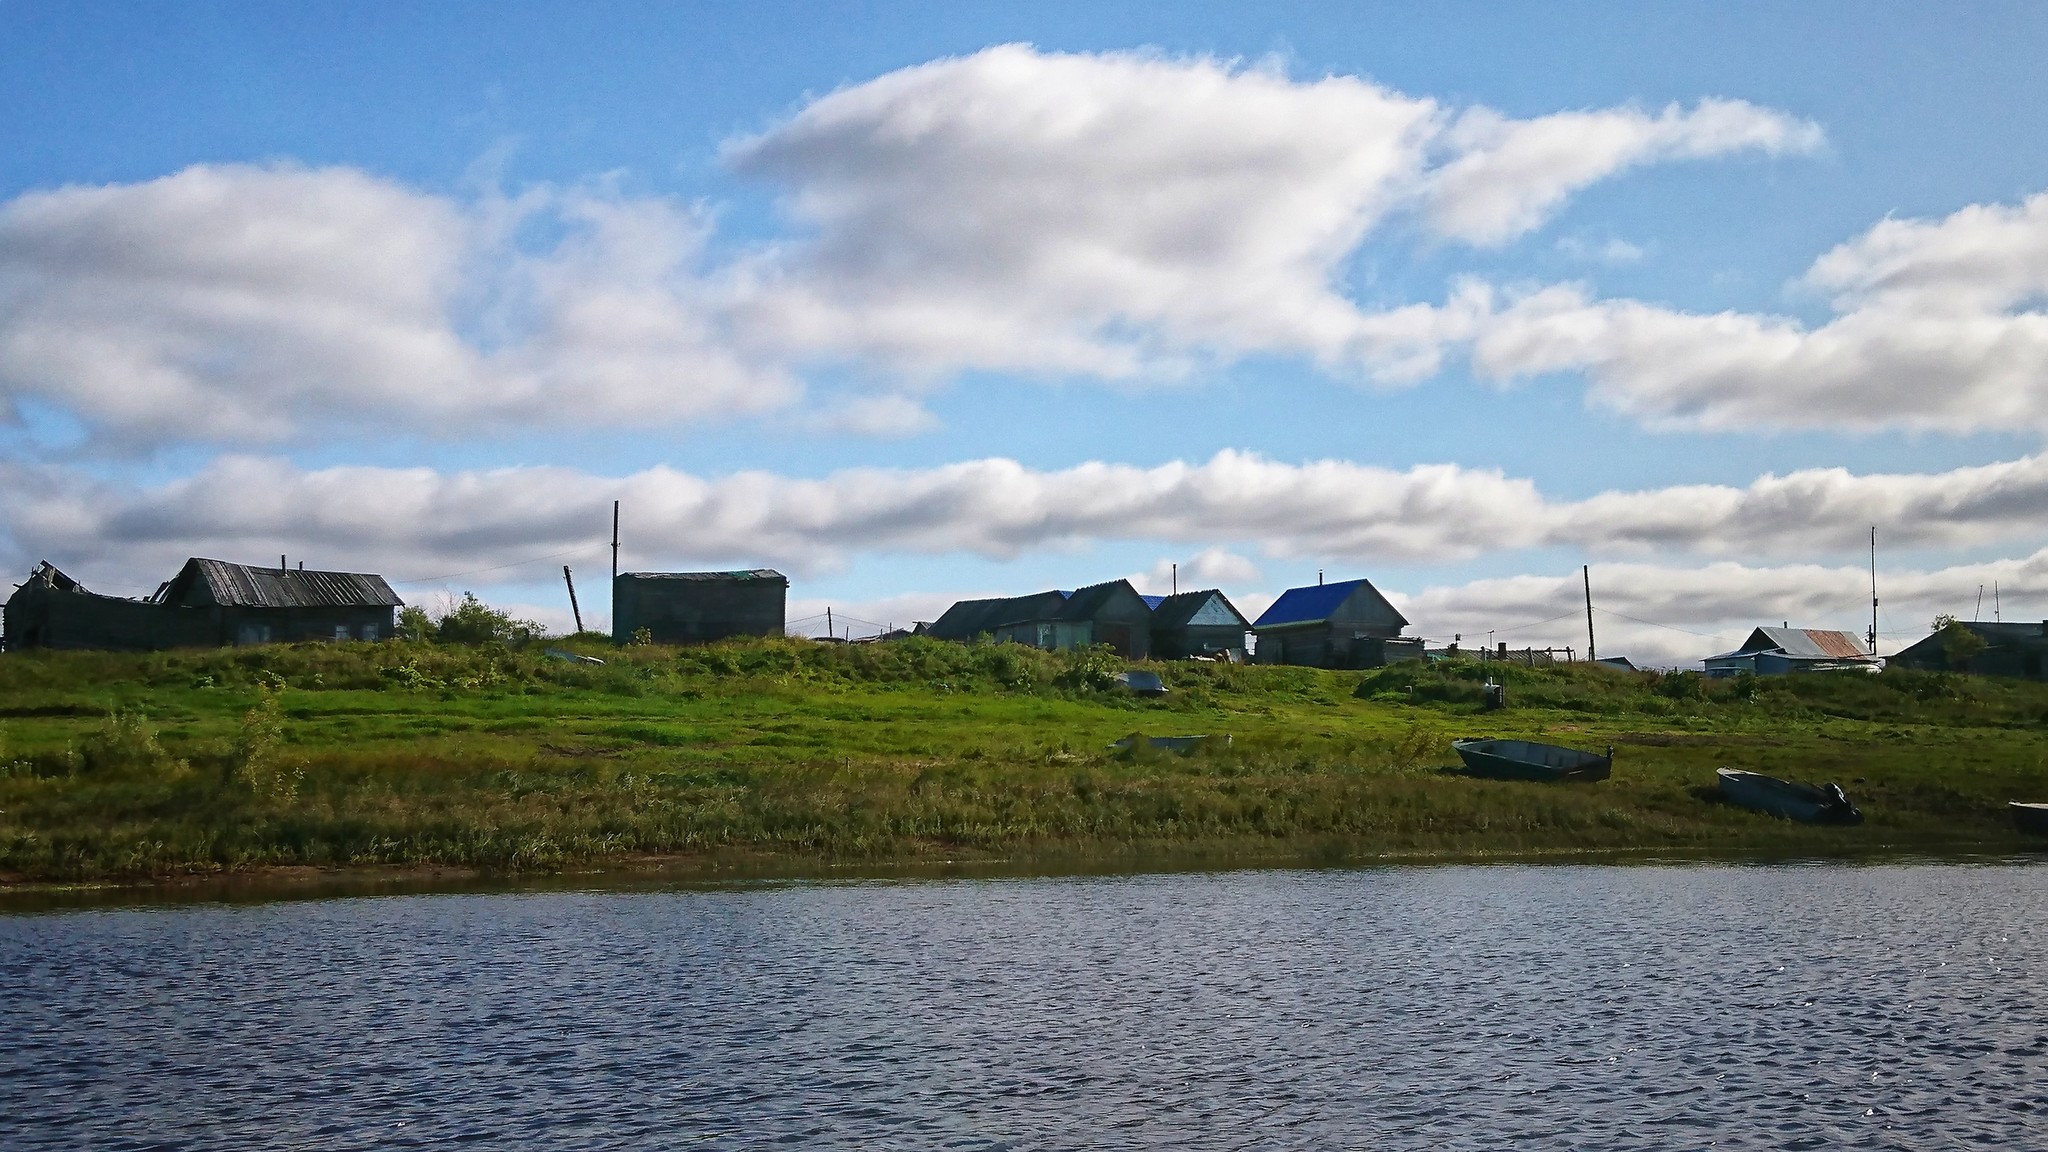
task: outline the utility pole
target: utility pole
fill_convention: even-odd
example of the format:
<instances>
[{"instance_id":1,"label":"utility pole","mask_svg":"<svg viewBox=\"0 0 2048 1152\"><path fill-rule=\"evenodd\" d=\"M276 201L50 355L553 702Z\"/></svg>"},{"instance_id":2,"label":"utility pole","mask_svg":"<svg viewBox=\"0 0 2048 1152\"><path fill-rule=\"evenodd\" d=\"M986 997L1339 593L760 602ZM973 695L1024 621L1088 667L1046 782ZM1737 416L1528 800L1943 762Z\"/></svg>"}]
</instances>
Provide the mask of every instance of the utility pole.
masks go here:
<instances>
[{"instance_id":1,"label":"utility pole","mask_svg":"<svg viewBox=\"0 0 2048 1152\"><path fill-rule=\"evenodd\" d=\"M615 585L618 575L620 506L620 501L614 500L611 548L612 552L612 578Z\"/></svg>"},{"instance_id":2,"label":"utility pole","mask_svg":"<svg viewBox=\"0 0 2048 1152\"><path fill-rule=\"evenodd\" d=\"M570 599L577 632L581 633L584 629L570 567L564 564L563 571Z\"/></svg>"},{"instance_id":3,"label":"utility pole","mask_svg":"<svg viewBox=\"0 0 2048 1152\"><path fill-rule=\"evenodd\" d=\"M828 622L827 633L828 638L836 639L836 633L833 620L833 610L829 606L826 613Z\"/></svg>"},{"instance_id":4,"label":"utility pole","mask_svg":"<svg viewBox=\"0 0 2048 1152\"><path fill-rule=\"evenodd\" d=\"M1997 581L1994 581L1994 622L2002 622L2002 606L1999 597L1999 585Z\"/></svg>"},{"instance_id":5,"label":"utility pole","mask_svg":"<svg viewBox=\"0 0 2048 1152\"><path fill-rule=\"evenodd\" d=\"M1877 589L1875 566L1875 525L1870 528L1870 571L1872 595L1872 615L1868 638L1870 654L1876 656L1879 615L1879 599Z\"/></svg>"},{"instance_id":6,"label":"utility pole","mask_svg":"<svg viewBox=\"0 0 2048 1152\"><path fill-rule=\"evenodd\" d=\"M1589 565L1583 565L1582 570L1582 576L1584 581L1586 612L1588 631L1588 661L1593 662L1597 660L1594 633L1593 609L1590 592L1590 574Z\"/></svg>"},{"instance_id":7,"label":"utility pole","mask_svg":"<svg viewBox=\"0 0 2048 1152\"><path fill-rule=\"evenodd\" d=\"M1172 593L1177 596L1178 592L1177 573L1177 562L1172 564Z\"/></svg>"}]
</instances>

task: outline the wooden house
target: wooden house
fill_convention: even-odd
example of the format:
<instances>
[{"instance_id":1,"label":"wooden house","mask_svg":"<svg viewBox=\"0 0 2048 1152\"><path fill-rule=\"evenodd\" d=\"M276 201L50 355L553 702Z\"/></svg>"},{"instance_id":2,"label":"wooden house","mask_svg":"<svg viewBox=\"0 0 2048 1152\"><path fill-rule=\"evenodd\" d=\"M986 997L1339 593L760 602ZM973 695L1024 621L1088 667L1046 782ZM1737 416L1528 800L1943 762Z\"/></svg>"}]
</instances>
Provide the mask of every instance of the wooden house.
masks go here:
<instances>
[{"instance_id":1,"label":"wooden house","mask_svg":"<svg viewBox=\"0 0 2048 1152\"><path fill-rule=\"evenodd\" d=\"M1286 590L1254 623L1255 662L1335 668L1370 668L1405 659L1423 658L1422 640L1400 636L1409 622L1366 579L1357 579Z\"/></svg>"},{"instance_id":2,"label":"wooden house","mask_svg":"<svg viewBox=\"0 0 2048 1152\"><path fill-rule=\"evenodd\" d=\"M1252 626L1219 589L1206 589L1159 598L1152 611L1152 656L1156 659L1182 659L1203 656L1223 656L1230 659L1242 659L1246 634Z\"/></svg>"}]
</instances>

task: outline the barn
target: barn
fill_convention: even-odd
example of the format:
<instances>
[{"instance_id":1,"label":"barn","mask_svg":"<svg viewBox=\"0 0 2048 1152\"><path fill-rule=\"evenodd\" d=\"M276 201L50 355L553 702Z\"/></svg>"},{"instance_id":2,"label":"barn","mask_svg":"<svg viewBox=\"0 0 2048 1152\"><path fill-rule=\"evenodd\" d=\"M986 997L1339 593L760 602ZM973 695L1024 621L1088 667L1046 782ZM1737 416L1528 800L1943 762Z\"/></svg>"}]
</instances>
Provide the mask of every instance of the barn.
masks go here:
<instances>
[{"instance_id":1,"label":"barn","mask_svg":"<svg viewBox=\"0 0 2048 1152\"><path fill-rule=\"evenodd\" d=\"M1256 662L1335 668L1372 668L1400 660L1423 658L1422 640L1399 635L1409 623L1366 578L1288 589L1253 623Z\"/></svg>"},{"instance_id":2,"label":"barn","mask_svg":"<svg viewBox=\"0 0 2048 1152\"><path fill-rule=\"evenodd\" d=\"M613 640L624 644L643 628L655 644L703 643L738 636L781 636L785 631L788 578L772 569L739 571L620 573L613 584Z\"/></svg>"},{"instance_id":3,"label":"barn","mask_svg":"<svg viewBox=\"0 0 2048 1152\"><path fill-rule=\"evenodd\" d=\"M1177 659L1222 655L1235 659L1242 659L1246 634L1252 626L1219 589L1207 589L1162 597L1152 610L1152 654L1155 659Z\"/></svg>"},{"instance_id":4,"label":"barn","mask_svg":"<svg viewBox=\"0 0 2048 1152\"><path fill-rule=\"evenodd\" d=\"M226 646L314 640L381 640L394 634L394 610L403 603L380 575L263 567L193 557L149 599L127 599L91 592L47 562L42 563L9 599L3 612L8 649L48 648L147 651L186 647Z\"/></svg>"}]
</instances>

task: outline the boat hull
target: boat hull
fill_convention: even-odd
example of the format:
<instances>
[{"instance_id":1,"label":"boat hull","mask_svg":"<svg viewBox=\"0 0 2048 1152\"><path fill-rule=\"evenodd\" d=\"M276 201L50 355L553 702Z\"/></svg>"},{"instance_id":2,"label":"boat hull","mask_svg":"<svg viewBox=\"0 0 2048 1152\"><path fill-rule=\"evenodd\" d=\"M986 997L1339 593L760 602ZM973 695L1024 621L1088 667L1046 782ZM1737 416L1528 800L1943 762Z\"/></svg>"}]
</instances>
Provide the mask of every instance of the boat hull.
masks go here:
<instances>
[{"instance_id":1,"label":"boat hull","mask_svg":"<svg viewBox=\"0 0 2048 1152\"><path fill-rule=\"evenodd\" d=\"M1839 791L1780 779L1753 772L1723 768L1716 771L1722 796L1731 803L1779 818L1805 823L1850 825L1861 823L1862 815Z\"/></svg>"},{"instance_id":2,"label":"boat hull","mask_svg":"<svg viewBox=\"0 0 2048 1152\"><path fill-rule=\"evenodd\" d=\"M1611 774L1611 753L1603 755L1560 746L1517 740L1478 739L1453 741L1453 747L1465 765L1466 774L1486 778L1551 782L1604 780Z\"/></svg>"},{"instance_id":3,"label":"boat hull","mask_svg":"<svg viewBox=\"0 0 2048 1152\"><path fill-rule=\"evenodd\" d=\"M2048 804L2013 801L2008 805L2018 831L2032 835L2048 837Z\"/></svg>"}]
</instances>

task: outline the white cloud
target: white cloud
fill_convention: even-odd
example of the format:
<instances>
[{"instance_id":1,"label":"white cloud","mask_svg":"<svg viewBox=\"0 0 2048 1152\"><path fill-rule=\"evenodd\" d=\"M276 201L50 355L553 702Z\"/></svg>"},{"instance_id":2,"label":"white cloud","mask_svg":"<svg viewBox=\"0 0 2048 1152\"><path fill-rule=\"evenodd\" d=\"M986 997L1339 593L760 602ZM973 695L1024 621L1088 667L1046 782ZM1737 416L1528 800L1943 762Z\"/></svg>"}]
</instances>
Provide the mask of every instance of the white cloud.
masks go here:
<instances>
[{"instance_id":1,"label":"white cloud","mask_svg":"<svg viewBox=\"0 0 2048 1152\"><path fill-rule=\"evenodd\" d=\"M1753 428L1931 429L1950 432L2048 428L2048 316L2038 308L2048 288L2048 192L2014 206L1970 206L1940 221L1889 220L1818 258L1800 286L1830 295L1836 316L1816 328L1785 318L1742 313L1691 314L1633 301L1596 301L1571 286L1543 289L1476 323L1475 366L1495 379L1574 370L1591 374L1595 400L1650 421L1720 429Z\"/></svg>"},{"instance_id":2,"label":"white cloud","mask_svg":"<svg viewBox=\"0 0 2048 1152\"><path fill-rule=\"evenodd\" d=\"M1526 120L1446 107L1345 75L1298 81L1272 70L1136 54L1059 55L1015 44L901 70L811 101L784 122L727 146L727 163L780 189L798 233L745 244L737 258L707 265L708 209L588 187L453 200L350 169L206 164L144 183L40 190L0 205L0 404L43 403L79 419L102 444L274 443L347 431L452 436L508 427L681 423L787 408L801 397L796 373L824 361L849 366L878 393L810 420L829 430L901 436L931 419L901 393L971 370L1158 380L1255 352L1312 357L1331 370L1407 381L1435 371L1444 343L1470 338L1485 298L1463 290L1446 305L1366 311L1344 293L1343 266L1371 233L1397 214L1449 236L1495 245L1541 224L1574 189L1637 164L1678 157L1811 147L1814 127L1740 102L1706 100L1690 111L1588 110Z\"/></svg>"},{"instance_id":3,"label":"white cloud","mask_svg":"<svg viewBox=\"0 0 2048 1152\"><path fill-rule=\"evenodd\" d=\"M734 168L781 184L792 216L812 234L747 268L744 316L761 331L815 352L931 375L971 368L1121 377L1174 372L1203 357L1266 351L1310 354L1331 365L1385 367L1435 314L1368 315L1341 293L1340 263L1391 214L1418 209L1426 227L1474 243L1499 244L1541 225L1574 190L1633 165L1680 157L1809 150L1821 140L1816 126L1738 101L1704 101L1692 111L1599 110L1516 121L1477 107L1456 118L1434 101L1406 96L1352 76L1298 82L1272 71L1138 54L1061 55L1012 44L900 71L814 101L787 122L727 148Z\"/></svg>"},{"instance_id":4,"label":"white cloud","mask_svg":"<svg viewBox=\"0 0 2048 1152\"><path fill-rule=\"evenodd\" d=\"M1615 266L1627 265L1640 261L1646 253L1641 247L1618 238L1611 238L1604 242L1596 244L1579 237L1564 237L1557 242L1557 248L1560 253L1571 259L1583 262Z\"/></svg>"},{"instance_id":5,"label":"white cloud","mask_svg":"<svg viewBox=\"0 0 2048 1152\"><path fill-rule=\"evenodd\" d=\"M1148 595L1170 595L1176 587L1184 591L1195 591L1205 587L1228 585L1242 586L1261 582L1262 575L1256 564L1247 558L1219 547L1208 547L1184 559L1162 558L1145 572L1132 574L1127 577L1140 593Z\"/></svg>"},{"instance_id":6,"label":"white cloud","mask_svg":"<svg viewBox=\"0 0 2048 1152\"><path fill-rule=\"evenodd\" d=\"M452 202L350 170L206 165L146 183L34 192L0 206L0 402L41 401L75 416L103 440L145 445L169 441L268 442L339 424L437 437L467 435L491 426L691 419L779 406L796 393L780 369L739 360L707 310L694 268L706 225L691 212L656 201L628 202L588 192L536 192L518 201ZM523 256L509 243L518 228L537 219L565 230L561 244L539 257Z\"/></svg>"},{"instance_id":7,"label":"white cloud","mask_svg":"<svg viewBox=\"0 0 2048 1152\"><path fill-rule=\"evenodd\" d=\"M1845 630L1862 637L1869 623L1869 574L1863 567L1807 565L1764 567L1724 562L1692 567L1645 564L1596 564L1591 571L1598 652L1666 666L1690 664L1739 644L1753 627L1779 624ZM1494 641L1521 647L1569 646L1582 653L1586 642L1583 589L1579 572L1555 576L1524 575L1428 589L1415 595L1389 594L1419 632L1440 643L1462 633L1466 646L1485 645L1491 628ZM2048 549L2023 557L1931 570L1881 570L1880 653L1890 653L1924 636L1937 612L1971 616L1978 587L1999 584L2010 620L2048 615Z\"/></svg>"},{"instance_id":8,"label":"white cloud","mask_svg":"<svg viewBox=\"0 0 2048 1152\"><path fill-rule=\"evenodd\" d=\"M1601 558L1675 554L1806 559L1857 552L1869 525L1880 525L1887 548L1980 547L2048 534L2048 455L1942 473L1857 475L1837 468L1768 476L1743 487L1693 485L1561 500L1497 471L1433 464L1398 471L1339 461L1287 464L1236 451L1205 460L1144 468L1096 463L1046 472L1003 459L975 460L921 470L852 469L809 480L756 472L706 479L664 467L613 478L564 468L527 467L463 472L364 467L299 470L280 460L226 456L173 483L145 489L111 485L63 469L0 465L0 524L14 568L47 557L66 565L158 571L191 554L263 558L285 551L319 566L370 566L404 578L465 572L562 551L602 554L612 500L623 500L627 562L649 567L771 564L801 574L830 570L863 553L964 554L999 560L1114 541L1162 541L1194 545L1185 575L1224 583L1257 578L1228 546L1350 564L1436 563L1488 553L1559 547Z\"/></svg>"},{"instance_id":9,"label":"white cloud","mask_svg":"<svg viewBox=\"0 0 2048 1152\"><path fill-rule=\"evenodd\" d=\"M1673 104L1654 117L1633 108L1560 113L1522 121L1510 120L1489 109L1475 108L1461 115L1443 138L1457 156L1426 177L1426 204L1432 226L1441 233L1477 244L1501 244L1533 229L1550 217L1570 194L1629 167L1668 159L1709 157L1744 151L1778 154L1812 152L1824 142L1819 126L1738 100L1704 100L1689 112Z\"/></svg>"}]
</instances>

